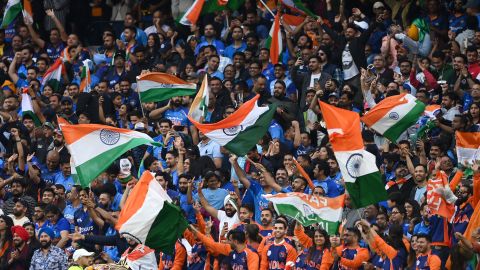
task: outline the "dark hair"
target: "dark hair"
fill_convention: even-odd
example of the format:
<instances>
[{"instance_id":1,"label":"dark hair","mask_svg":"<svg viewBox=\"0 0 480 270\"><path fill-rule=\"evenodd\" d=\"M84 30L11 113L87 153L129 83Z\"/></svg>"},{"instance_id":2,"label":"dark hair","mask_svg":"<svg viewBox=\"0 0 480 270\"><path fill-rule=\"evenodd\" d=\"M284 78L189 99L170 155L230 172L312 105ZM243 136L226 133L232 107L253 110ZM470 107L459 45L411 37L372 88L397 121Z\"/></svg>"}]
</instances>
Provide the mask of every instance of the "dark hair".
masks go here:
<instances>
[{"instance_id":1,"label":"dark hair","mask_svg":"<svg viewBox=\"0 0 480 270\"><path fill-rule=\"evenodd\" d=\"M59 208L55 205L51 204L48 204L45 208L45 214L50 213L54 214L55 215L59 215L57 216L61 217L62 213Z\"/></svg>"},{"instance_id":2,"label":"dark hair","mask_svg":"<svg viewBox=\"0 0 480 270\"><path fill-rule=\"evenodd\" d=\"M354 233L357 237L358 240L362 239L361 238L361 234L359 230L355 227L349 227L345 229L348 231Z\"/></svg>"},{"instance_id":3,"label":"dark hair","mask_svg":"<svg viewBox=\"0 0 480 270\"><path fill-rule=\"evenodd\" d=\"M155 177L160 176L162 176L166 182L171 183L171 178L170 174L169 174L166 172L159 170L155 172Z\"/></svg>"},{"instance_id":4,"label":"dark hair","mask_svg":"<svg viewBox=\"0 0 480 270\"><path fill-rule=\"evenodd\" d=\"M285 220L280 220L278 219L280 216L275 220L274 224L278 224L279 223L284 225L285 229L288 229L288 225L287 222L283 221Z\"/></svg>"},{"instance_id":5,"label":"dark hair","mask_svg":"<svg viewBox=\"0 0 480 270\"><path fill-rule=\"evenodd\" d=\"M417 240L421 238L422 238L426 239L430 244L431 240L431 237L427 234L419 233L421 234L417 234L414 236L417 236Z\"/></svg>"},{"instance_id":6,"label":"dark hair","mask_svg":"<svg viewBox=\"0 0 480 270\"><path fill-rule=\"evenodd\" d=\"M249 239L259 243L261 242L263 238L262 237L259 233L259 226L256 224L246 224L245 227L245 233L248 237Z\"/></svg>"},{"instance_id":7,"label":"dark hair","mask_svg":"<svg viewBox=\"0 0 480 270\"><path fill-rule=\"evenodd\" d=\"M419 203L415 200L411 199L407 199L405 203L407 203L411 205L413 209L411 219L418 217L420 217L420 207Z\"/></svg>"},{"instance_id":8,"label":"dark hair","mask_svg":"<svg viewBox=\"0 0 480 270\"><path fill-rule=\"evenodd\" d=\"M48 187L46 188L44 188L41 193L42 196L42 198L45 192L52 192L50 193L55 194L54 190L52 188Z\"/></svg>"},{"instance_id":9,"label":"dark hair","mask_svg":"<svg viewBox=\"0 0 480 270\"><path fill-rule=\"evenodd\" d=\"M234 230L229 231L227 235L227 239L231 238L233 240L237 241L241 243L245 243L246 239L245 233L242 231L238 229L234 229Z\"/></svg>"},{"instance_id":10,"label":"dark hair","mask_svg":"<svg viewBox=\"0 0 480 270\"><path fill-rule=\"evenodd\" d=\"M313 243L314 243L315 243L314 239L315 235L315 232L317 232L321 234L324 237L325 241L322 248L325 249L329 249L331 248L331 244L329 235L325 230L321 228L317 228L313 233L311 238ZM317 248L315 245L316 244L313 244L308 250L308 254L306 260L309 261L310 261L313 255L313 254Z\"/></svg>"},{"instance_id":11,"label":"dark hair","mask_svg":"<svg viewBox=\"0 0 480 270\"><path fill-rule=\"evenodd\" d=\"M330 175L330 167L327 162L328 161L323 160L319 160L317 161L315 166L318 166L319 171L323 171L326 176Z\"/></svg>"}]
</instances>

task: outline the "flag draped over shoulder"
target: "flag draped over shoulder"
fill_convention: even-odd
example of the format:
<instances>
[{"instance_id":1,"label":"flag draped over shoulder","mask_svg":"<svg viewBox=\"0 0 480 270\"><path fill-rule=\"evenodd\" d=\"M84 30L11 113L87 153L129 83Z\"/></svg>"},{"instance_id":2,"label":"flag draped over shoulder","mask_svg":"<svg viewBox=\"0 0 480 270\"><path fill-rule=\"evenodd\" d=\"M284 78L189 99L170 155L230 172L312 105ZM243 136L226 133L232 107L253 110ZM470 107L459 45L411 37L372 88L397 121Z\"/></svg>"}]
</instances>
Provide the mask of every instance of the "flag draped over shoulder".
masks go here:
<instances>
[{"instance_id":1,"label":"flag draped over shoulder","mask_svg":"<svg viewBox=\"0 0 480 270\"><path fill-rule=\"evenodd\" d=\"M142 102L156 102L170 99L170 98L178 96L185 96L194 95L196 92L196 85L192 83L189 83L173 75L157 72L150 72L144 74L137 77L137 84L140 98Z\"/></svg>"},{"instance_id":2,"label":"flag draped over shoulder","mask_svg":"<svg viewBox=\"0 0 480 270\"><path fill-rule=\"evenodd\" d=\"M341 171L348 192L354 207L358 208L383 201L387 199L386 191L382 182L381 176L376 164L376 159L374 155L364 149L360 126L360 121L358 113L342 109L320 102L321 111L324 117L329 138Z\"/></svg>"},{"instance_id":3,"label":"flag draped over shoulder","mask_svg":"<svg viewBox=\"0 0 480 270\"><path fill-rule=\"evenodd\" d=\"M61 129L64 136L67 148L72 156L76 171L78 175L81 185L85 187L101 173L110 166L113 161L129 150L140 145L150 145L161 146L161 144L155 141L147 135L140 132L108 126L95 124L85 124L67 125L61 125Z\"/></svg>"},{"instance_id":4,"label":"flag draped over shoulder","mask_svg":"<svg viewBox=\"0 0 480 270\"><path fill-rule=\"evenodd\" d=\"M197 94L190 107L188 114L191 118L198 122L202 122L205 118L207 113L207 108L209 103L210 89L208 81L208 76L206 73L204 79L202 82L202 84Z\"/></svg>"},{"instance_id":5,"label":"flag draped over shoulder","mask_svg":"<svg viewBox=\"0 0 480 270\"><path fill-rule=\"evenodd\" d=\"M480 143L480 132L465 132L455 131L456 142L456 146L457 156L458 163L463 164L465 161L471 164L476 160L480 159L479 155Z\"/></svg>"},{"instance_id":6,"label":"flag draped over shoulder","mask_svg":"<svg viewBox=\"0 0 480 270\"><path fill-rule=\"evenodd\" d=\"M145 171L131 192L125 203L121 211L116 227L120 234L124 234L129 235L135 238L143 244L151 248L161 250L172 255L177 239L182 235L188 224L179 207L175 206L170 198L150 171Z\"/></svg>"},{"instance_id":7,"label":"flag draped over shoulder","mask_svg":"<svg viewBox=\"0 0 480 270\"><path fill-rule=\"evenodd\" d=\"M333 198L329 198L320 196L308 195L303 193L293 192L288 193L281 193L273 195L269 194L263 196L268 200L272 202L278 214L288 216L295 219L304 226L308 226L317 223L330 234L334 234L337 232L340 220L342 215L344 203L344 195Z\"/></svg>"},{"instance_id":8,"label":"flag draped over shoulder","mask_svg":"<svg viewBox=\"0 0 480 270\"><path fill-rule=\"evenodd\" d=\"M199 123L189 116L188 117L193 124L207 137L239 156L244 156L258 141L267 131L275 112L275 105L271 105L262 107L257 106L257 102L260 96L256 95L254 98L246 102L236 111L225 119L213 124L203 124Z\"/></svg>"},{"instance_id":9,"label":"flag draped over shoulder","mask_svg":"<svg viewBox=\"0 0 480 270\"><path fill-rule=\"evenodd\" d=\"M8 0L4 13L2 23L0 27L0 28L4 28L12 23L23 9L20 0Z\"/></svg>"},{"instance_id":10,"label":"flag draped over shoulder","mask_svg":"<svg viewBox=\"0 0 480 270\"><path fill-rule=\"evenodd\" d=\"M269 37L267 38L265 47L269 49L270 53L270 57L272 64L277 64L279 61L282 51L283 47L281 30L280 25L280 15L278 12L275 16L275 19L269 33Z\"/></svg>"},{"instance_id":11,"label":"flag draped over shoulder","mask_svg":"<svg viewBox=\"0 0 480 270\"><path fill-rule=\"evenodd\" d=\"M413 96L409 94L403 94L387 97L375 106L361 118L362 122L391 141L396 142L400 135L415 123L422 114L425 108L423 102L419 101Z\"/></svg>"}]
</instances>

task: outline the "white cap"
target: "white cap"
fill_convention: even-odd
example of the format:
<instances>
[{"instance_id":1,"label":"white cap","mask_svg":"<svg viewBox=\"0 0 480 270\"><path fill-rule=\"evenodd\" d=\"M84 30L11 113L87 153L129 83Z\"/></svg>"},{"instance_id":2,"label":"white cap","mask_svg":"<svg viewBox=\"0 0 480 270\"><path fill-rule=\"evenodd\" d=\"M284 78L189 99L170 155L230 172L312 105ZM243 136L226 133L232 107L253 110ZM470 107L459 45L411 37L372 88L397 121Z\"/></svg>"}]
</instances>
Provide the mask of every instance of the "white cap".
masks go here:
<instances>
[{"instance_id":1,"label":"white cap","mask_svg":"<svg viewBox=\"0 0 480 270\"><path fill-rule=\"evenodd\" d=\"M87 250L83 249L77 249L73 254L73 261L75 261L75 262L82 257L87 257L92 256L96 253L92 252L88 252Z\"/></svg>"},{"instance_id":2,"label":"white cap","mask_svg":"<svg viewBox=\"0 0 480 270\"><path fill-rule=\"evenodd\" d=\"M375 2L373 6L374 9L382 7L385 7L383 3L378 1L379 2Z\"/></svg>"},{"instance_id":3,"label":"white cap","mask_svg":"<svg viewBox=\"0 0 480 270\"><path fill-rule=\"evenodd\" d=\"M145 124L143 122L139 122L135 124L134 129L135 130L145 130Z\"/></svg>"}]
</instances>

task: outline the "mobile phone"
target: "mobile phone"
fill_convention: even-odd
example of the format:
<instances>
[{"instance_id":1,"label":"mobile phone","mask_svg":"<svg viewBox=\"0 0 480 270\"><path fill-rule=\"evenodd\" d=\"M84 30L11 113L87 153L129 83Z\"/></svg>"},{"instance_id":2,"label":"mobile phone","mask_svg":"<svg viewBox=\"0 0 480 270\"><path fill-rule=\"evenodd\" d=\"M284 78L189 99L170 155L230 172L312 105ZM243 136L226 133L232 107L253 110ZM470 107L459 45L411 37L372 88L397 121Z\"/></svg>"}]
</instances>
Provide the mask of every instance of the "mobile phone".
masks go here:
<instances>
[{"instance_id":1,"label":"mobile phone","mask_svg":"<svg viewBox=\"0 0 480 270\"><path fill-rule=\"evenodd\" d=\"M178 131L183 131L184 130L184 126L180 125L174 125L173 128L173 130Z\"/></svg>"}]
</instances>

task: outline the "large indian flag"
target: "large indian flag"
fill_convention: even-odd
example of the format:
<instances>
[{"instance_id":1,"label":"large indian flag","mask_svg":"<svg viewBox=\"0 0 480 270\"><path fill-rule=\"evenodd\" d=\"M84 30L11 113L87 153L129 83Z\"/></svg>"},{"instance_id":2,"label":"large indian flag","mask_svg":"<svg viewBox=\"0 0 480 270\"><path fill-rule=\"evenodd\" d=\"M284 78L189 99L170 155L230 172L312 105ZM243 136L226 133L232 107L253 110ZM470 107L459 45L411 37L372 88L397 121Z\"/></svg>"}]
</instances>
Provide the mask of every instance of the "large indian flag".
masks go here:
<instances>
[{"instance_id":1,"label":"large indian flag","mask_svg":"<svg viewBox=\"0 0 480 270\"><path fill-rule=\"evenodd\" d=\"M365 150L361 133L359 114L354 112L342 109L320 102L320 106L325 121L330 142L342 174L342 176L354 207L359 208L383 201L387 199L386 191L382 182L381 176L376 164L376 159L374 155Z\"/></svg>"},{"instance_id":2,"label":"large indian flag","mask_svg":"<svg viewBox=\"0 0 480 270\"><path fill-rule=\"evenodd\" d=\"M272 64L276 64L279 62L280 56L282 52L283 46L282 39L282 35L280 29L280 15L278 12L275 16L275 19L269 33L269 37L267 39L265 46L267 48L269 48L270 53L270 57Z\"/></svg>"},{"instance_id":3,"label":"large indian flag","mask_svg":"<svg viewBox=\"0 0 480 270\"><path fill-rule=\"evenodd\" d=\"M295 219L304 226L308 226L317 223L330 234L336 234L342 216L344 201L344 195L333 198L309 195L303 193L293 192L289 193L281 193L273 195L263 195L266 199L272 202L277 213L281 215L285 215Z\"/></svg>"},{"instance_id":4,"label":"large indian flag","mask_svg":"<svg viewBox=\"0 0 480 270\"><path fill-rule=\"evenodd\" d=\"M199 123L189 116L190 121L205 135L212 140L239 156L244 156L258 141L267 131L274 114L276 106L272 105L260 107L256 104L260 96L256 95L255 97L242 105L239 109L229 116L218 123L210 124L203 124Z\"/></svg>"},{"instance_id":5,"label":"large indian flag","mask_svg":"<svg viewBox=\"0 0 480 270\"><path fill-rule=\"evenodd\" d=\"M3 18L2 23L0 27L4 28L12 23L18 15L23 9L20 0L8 0L7 4L6 4Z\"/></svg>"},{"instance_id":6,"label":"large indian flag","mask_svg":"<svg viewBox=\"0 0 480 270\"><path fill-rule=\"evenodd\" d=\"M205 118L207 114L207 109L209 102L210 88L208 82L208 76L206 73L204 79L202 82L202 84L196 96L191 105L189 110L188 115L196 121L198 122L202 122Z\"/></svg>"},{"instance_id":7,"label":"large indian flag","mask_svg":"<svg viewBox=\"0 0 480 270\"><path fill-rule=\"evenodd\" d=\"M72 157L79 180L82 186L86 186L96 178L101 173L109 167L111 163L127 151L140 145L150 145L161 146L161 144L155 141L150 137L144 133L102 125L94 124L79 124L77 125L61 125L61 129L64 136L67 147Z\"/></svg>"},{"instance_id":8,"label":"large indian flag","mask_svg":"<svg viewBox=\"0 0 480 270\"><path fill-rule=\"evenodd\" d=\"M463 164L465 161L471 164L475 161L480 159L480 132L463 132L457 131L456 133L455 131L456 143L457 158L459 164Z\"/></svg>"},{"instance_id":9,"label":"large indian flag","mask_svg":"<svg viewBox=\"0 0 480 270\"><path fill-rule=\"evenodd\" d=\"M424 103L418 100L410 94L403 94L387 97L375 106L361 118L362 122L391 141L396 142L400 135L415 123L426 109Z\"/></svg>"},{"instance_id":10,"label":"large indian flag","mask_svg":"<svg viewBox=\"0 0 480 270\"><path fill-rule=\"evenodd\" d=\"M41 125L41 122L35 113L33 107L32 100L29 94L27 93L22 93L22 99L21 104L22 116L26 116L27 115L31 117L37 127Z\"/></svg>"},{"instance_id":11,"label":"large indian flag","mask_svg":"<svg viewBox=\"0 0 480 270\"><path fill-rule=\"evenodd\" d=\"M66 72L65 71L65 68L63 62L61 58L58 58L54 63L46 72L43 78L42 83L43 86L47 85L47 84L51 86L54 90L58 90L60 85L60 82L62 77L62 73Z\"/></svg>"},{"instance_id":12,"label":"large indian flag","mask_svg":"<svg viewBox=\"0 0 480 270\"><path fill-rule=\"evenodd\" d=\"M145 171L131 192L124 206L121 211L116 227L120 234L126 234L135 238L140 242L151 248L161 250L171 254L178 238L182 235L188 224L180 209L171 203L173 202L150 171Z\"/></svg>"},{"instance_id":13,"label":"large indian flag","mask_svg":"<svg viewBox=\"0 0 480 270\"><path fill-rule=\"evenodd\" d=\"M305 17L301 16L290 15L288 14L283 14L282 17L284 25L284 27L286 23L292 30L294 30L302 24L305 19Z\"/></svg>"},{"instance_id":14,"label":"large indian flag","mask_svg":"<svg viewBox=\"0 0 480 270\"><path fill-rule=\"evenodd\" d=\"M142 102L155 102L160 101L167 100L173 97L180 96L188 96L196 94L196 85L192 83L189 83L173 75L157 72L150 72L144 74L137 77L137 84L140 97Z\"/></svg>"}]
</instances>

